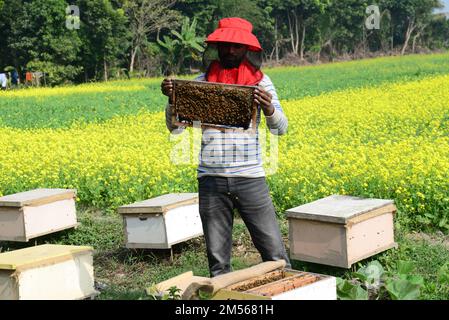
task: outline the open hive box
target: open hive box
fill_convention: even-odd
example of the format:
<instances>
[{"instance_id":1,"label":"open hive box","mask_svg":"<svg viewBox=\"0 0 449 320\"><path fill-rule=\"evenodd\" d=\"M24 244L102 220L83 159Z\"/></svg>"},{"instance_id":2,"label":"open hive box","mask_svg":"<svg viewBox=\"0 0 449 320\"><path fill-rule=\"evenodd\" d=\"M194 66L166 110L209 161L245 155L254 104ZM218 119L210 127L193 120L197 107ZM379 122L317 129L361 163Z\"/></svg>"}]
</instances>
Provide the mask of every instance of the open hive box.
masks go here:
<instances>
[{"instance_id":1,"label":"open hive box","mask_svg":"<svg viewBox=\"0 0 449 320\"><path fill-rule=\"evenodd\" d=\"M200 291L210 295L211 299L216 300L336 300L336 278L331 276L293 270L289 269L285 269L285 261L266 262L244 269L224 274L211 278L194 276L192 271L177 276L160 283L155 286L159 294L167 292L170 288L175 287L179 289L183 300L198 299ZM154 287L146 289L148 293L154 292Z\"/></svg>"},{"instance_id":2,"label":"open hive box","mask_svg":"<svg viewBox=\"0 0 449 320\"><path fill-rule=\"evenodd\" d=\"M256 125L257 107L253 97L255 86L246 86L198 81L177 80L173 80L174 85L173 104L174 109L172 123L177 126L192 126L199 122L203 128L214 128L218 129L233 128L245 130L250 128L255 129Z\"/></svg>"},{"instance_id":3,"label":"open hive box","mask_svg":"<svg viewBox=\"0 0 449 320\"><path fill-rule=\"evenodd\" d=\"M282 270L278 270L237 283L222 289L214 296L214 300L336 300L336 280L334 277L306 272L297 271L295 270L286 269Z\"/></svg>"}]
</instances>

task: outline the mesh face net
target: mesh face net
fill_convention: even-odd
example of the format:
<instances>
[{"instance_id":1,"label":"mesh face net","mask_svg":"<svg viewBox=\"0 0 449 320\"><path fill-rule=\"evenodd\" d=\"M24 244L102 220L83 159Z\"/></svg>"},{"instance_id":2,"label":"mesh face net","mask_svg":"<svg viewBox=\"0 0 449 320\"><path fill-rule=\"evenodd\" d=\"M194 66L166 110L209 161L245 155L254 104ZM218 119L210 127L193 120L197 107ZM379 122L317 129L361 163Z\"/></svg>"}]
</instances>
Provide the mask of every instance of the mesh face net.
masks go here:
<instances>
[{"instance_id":1,"label":"mesh face net","mask_svg":"<svg viewBox=\"0 0 449 320\"><path fill-rule=\"evenodd\" d=\"M206 72L213 61L219 61L219 57L217 45L213 43L208 44L208 45L203 53L202 62L202 72ZM250 63L258 70L262 67L262 57L263 51L252 51L248 50L245 57L248 61Z\"/></svg>"}]
</instances>

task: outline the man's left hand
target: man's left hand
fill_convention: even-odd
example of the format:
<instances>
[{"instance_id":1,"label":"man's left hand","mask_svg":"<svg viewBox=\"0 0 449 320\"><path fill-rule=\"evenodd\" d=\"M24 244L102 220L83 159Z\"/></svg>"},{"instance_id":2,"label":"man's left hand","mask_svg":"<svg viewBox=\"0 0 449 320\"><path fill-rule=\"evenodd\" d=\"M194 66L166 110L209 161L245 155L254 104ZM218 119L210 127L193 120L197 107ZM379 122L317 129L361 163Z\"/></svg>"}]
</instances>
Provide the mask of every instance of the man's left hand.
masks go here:
<instances>
[{"instance_id":1,"label":"man's left hand","mask_svg":"<svg viewBox=\"0 0 449 320\"><path fill-rule=\"evenodd\" d=\"M255 91L254 94L254 98L255 102L259 104L264 112L265 116L270 116L274 114L275 109L271 102L272 102L272 95L259 86Z\"/></svg>"}]
</instances>

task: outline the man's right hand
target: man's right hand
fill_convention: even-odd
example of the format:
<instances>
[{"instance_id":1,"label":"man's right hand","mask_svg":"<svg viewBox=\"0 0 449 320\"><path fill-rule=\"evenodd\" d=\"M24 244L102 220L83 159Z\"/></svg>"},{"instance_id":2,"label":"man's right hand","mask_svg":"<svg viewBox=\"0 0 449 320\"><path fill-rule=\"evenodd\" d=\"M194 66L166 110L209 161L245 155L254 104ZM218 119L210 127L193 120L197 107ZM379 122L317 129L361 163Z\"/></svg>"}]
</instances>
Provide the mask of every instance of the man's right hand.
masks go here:
<instances>
[{"instance_id":1,"label":"man's right hand","mask_svg":"<svg viewBox=\"0 0 449 320\"><path fill-rule=\"evenodd\" d=\"M172 100L173 92L173 83L172 79L164 79L162 83L161 84L161 89L162 93L170 98L170 102Z\"/></svg>"}]
</instances>

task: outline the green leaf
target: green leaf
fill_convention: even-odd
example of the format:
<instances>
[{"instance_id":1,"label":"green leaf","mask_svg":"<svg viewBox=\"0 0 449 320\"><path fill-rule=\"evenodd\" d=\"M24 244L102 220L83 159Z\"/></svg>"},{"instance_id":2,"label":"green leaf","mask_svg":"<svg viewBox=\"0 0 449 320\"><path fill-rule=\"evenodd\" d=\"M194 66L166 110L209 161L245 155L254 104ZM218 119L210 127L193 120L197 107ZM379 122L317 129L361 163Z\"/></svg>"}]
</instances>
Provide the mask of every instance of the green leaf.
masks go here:
<instances>
[{"instance_id":1,"label":"green leaf","mask_svg":"<svg viewBox=\"0 0 449 320\"><path fill-rule=\"evenodd\" d=\"M172 30L171 33L181 40L183 40L183 36L178 32L176 30Z\"/></svg>"},{"instance_id":2,"label":"green leaf","mask_svg":"<svg viewBox=\"0 0 449 320\"><path fill-rule=\"evenodd\" d=\"M356 277L366 284L369 285L380 282L380 280L384 273L384 270L381 264L377 261L373 261L366 265L366 266L359 269L354 275Z\"/></svg>"},{"instance_id":3,"label":"green leaf","mask_svg":"<svg viewBox=\"0 0 449 320\"><path fill-rule=\"evenodd\" d=\"M337 277L337 294L339 299L342 300L368 300L368 292L361 287L360 285L354 284L346 280Z\"/></svg>"},{"instance_id":4,"label":"green leaf","mask_svg":"<svg viewBox=\"0 0 449 320\"><path fill-rule=\"evenodd\" d=\"M411 283L415 285L419 285L420 286L424 285L424 281L423 277L422 277L418 275L407 275L405 279L409 281Z\"/></svg>"},{"instance_id":5,"label":"green leaf","mask_svg":"<svg viewBox=\"0 0 449 320\"><path fill-rule=\"evenodd\" d=\"M437 274L438 274L438 281L442 283L449 283L449 262L446 262L439 270Z\"/></svg>"},{"instance_id":6,"label":"green leaf","mask_svg":"<svg viewBox=\"0 0 449 320\"><path fill-rule=\"evenodd\" d=\"M393 300L417 300L420 295L420 289L421 285L413 283L413 282L406 279L399 279L387 281L386 288L390 296Z\"/></svg>"},{"instance_id":7,"label":"green leaf","mask_svg":"<svg viewBox=\"0 0 449 320\"><path fill-rule=\"evenodd\" d=\"M368 279L366 275L363 273L356 272L352 273L353 276L363 282L366 282Z\"/></svg>"},{"instance_id":8,"label":"green leaf","mask_svg":"<svg viewBox=\"0 0 449 320\"><path fill-rule=\"evenodd\" d=\"M397 262L397 265L398 273L404 275L410 274L415 268L413 262L409 261L403 261L401 260Z\"/></svg>"},{"instance_id":9,"label":"green leaf","mask_svg":"<svg viewBox=\"0 0 449 320\"><path fill-rule=\"evenodd\" d=\"M438 224L440 228L444 228L446 226L447 222L447 218L443 218L439 223L440 224Z\"/></svg>"}]
</instances>

